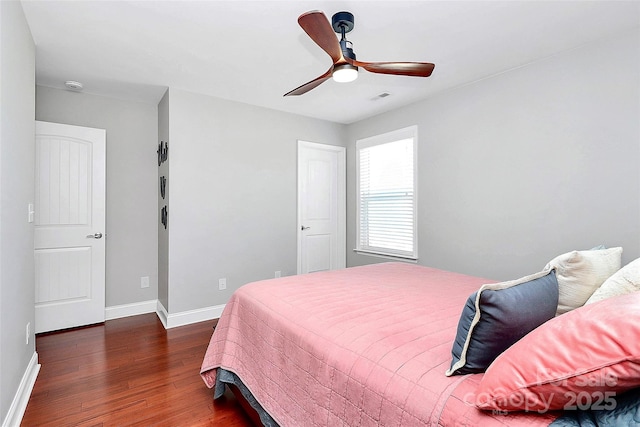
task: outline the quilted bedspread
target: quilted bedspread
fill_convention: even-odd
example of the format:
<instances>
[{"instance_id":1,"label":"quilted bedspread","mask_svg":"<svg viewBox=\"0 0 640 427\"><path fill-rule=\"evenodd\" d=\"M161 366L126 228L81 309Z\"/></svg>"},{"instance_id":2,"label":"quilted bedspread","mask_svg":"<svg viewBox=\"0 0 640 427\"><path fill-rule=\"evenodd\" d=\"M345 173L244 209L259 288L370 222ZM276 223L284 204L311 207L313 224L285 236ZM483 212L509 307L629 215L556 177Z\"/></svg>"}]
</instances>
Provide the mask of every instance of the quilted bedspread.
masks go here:
<instances>
[{"instance_id":1,"label":"quilted bedspread","mask_svg":"<svg viewBox=\"0 0 640 427\"><path fill-rule=\"evenodd\" d=\"M443 375L451 362L451 348L460 314L467 297L488 280L405 263L385 263L255 282L239 288L228 302L213 334L202 364L201 375L209 388L215 385L216 368L221 367L237 374L265 410L283 427L320 426L502 426L509 425L546 426L556 418L551 414L497 414L479 411L470 403L482 374L448 377Z\"/></svg>"}]
</instances>

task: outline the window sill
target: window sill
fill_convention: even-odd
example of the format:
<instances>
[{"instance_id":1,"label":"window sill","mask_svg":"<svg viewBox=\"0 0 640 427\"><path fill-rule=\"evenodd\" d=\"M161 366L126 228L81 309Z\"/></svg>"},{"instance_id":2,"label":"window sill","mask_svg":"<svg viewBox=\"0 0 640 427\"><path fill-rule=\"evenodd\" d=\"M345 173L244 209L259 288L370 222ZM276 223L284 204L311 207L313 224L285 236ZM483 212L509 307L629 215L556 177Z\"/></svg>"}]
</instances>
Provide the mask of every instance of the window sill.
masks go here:
<instances>
[{"instance_id":1,"label":"window sill","mask_svg":"<svg viewBox=\"0 0 640 427\"><path fill-rule=\"evenodd\" d=\"M398 261L402 261L414 263L418 263L418 258L414 257L399 255L385 253L365 250L357 249L353 249L357 254L371 256L380 258L384 258Z\"/></svg>"}]
</instances>

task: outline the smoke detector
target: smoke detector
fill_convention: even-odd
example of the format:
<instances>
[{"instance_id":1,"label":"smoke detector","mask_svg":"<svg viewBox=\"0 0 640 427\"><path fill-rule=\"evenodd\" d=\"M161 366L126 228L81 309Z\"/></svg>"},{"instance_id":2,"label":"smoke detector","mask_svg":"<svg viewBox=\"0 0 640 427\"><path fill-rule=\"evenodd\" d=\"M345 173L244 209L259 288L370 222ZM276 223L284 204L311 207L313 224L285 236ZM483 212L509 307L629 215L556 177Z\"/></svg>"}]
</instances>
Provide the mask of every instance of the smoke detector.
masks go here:
<instances>
[{"instance_id":1,"label":"smoke detector","mask_svg":"<svg viewBox=\"0 0 640 427\"><path fill-rule=\"evenodd\" d=\"M79 82L70 80L64 83L65 87L70 90L75 91L82 91L83 87L83 84Z\"/></svg>"}]
</instances>

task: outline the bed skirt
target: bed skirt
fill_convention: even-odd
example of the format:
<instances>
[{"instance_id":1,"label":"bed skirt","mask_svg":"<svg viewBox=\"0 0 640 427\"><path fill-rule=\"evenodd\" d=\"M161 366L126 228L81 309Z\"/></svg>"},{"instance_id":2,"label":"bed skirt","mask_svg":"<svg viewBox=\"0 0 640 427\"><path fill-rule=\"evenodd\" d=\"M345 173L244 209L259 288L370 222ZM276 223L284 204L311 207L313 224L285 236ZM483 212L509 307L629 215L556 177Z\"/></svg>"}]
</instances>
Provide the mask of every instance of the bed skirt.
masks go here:
<instances>
[{"instance_id":1,"label":"bed skirt","mask_svg":"<svg viewBox=\"0 0 640 427\"><path fill-rule=\"evenodd\" d=\"M235 373L221 368L217 368L216 381L214 389L214 399L221 397L224 393L228 384L234 384L240 392L249 405L257 412L264 427L280 427L277 423L262 407L249 390Z\"/></svg>"}]
</instances>

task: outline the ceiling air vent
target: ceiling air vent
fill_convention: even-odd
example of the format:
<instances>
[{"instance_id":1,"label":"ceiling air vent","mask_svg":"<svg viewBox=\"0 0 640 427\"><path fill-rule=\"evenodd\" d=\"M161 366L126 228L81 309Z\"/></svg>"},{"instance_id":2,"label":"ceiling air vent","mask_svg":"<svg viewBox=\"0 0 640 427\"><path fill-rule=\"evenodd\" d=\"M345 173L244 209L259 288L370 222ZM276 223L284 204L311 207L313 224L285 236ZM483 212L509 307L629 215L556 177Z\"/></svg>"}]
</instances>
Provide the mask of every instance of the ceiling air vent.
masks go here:
<instances>
[{"instance_id":1,"label":"ceiling air vent","mask_svg":"<svg viewBox=\"0 0 640 427\"><path fill-rule=\"evenodd\" d=\"M384 92L379 94L370 100L375 101L390 96L390 93L386 92Z\"/></svg>"}]
</instances>

